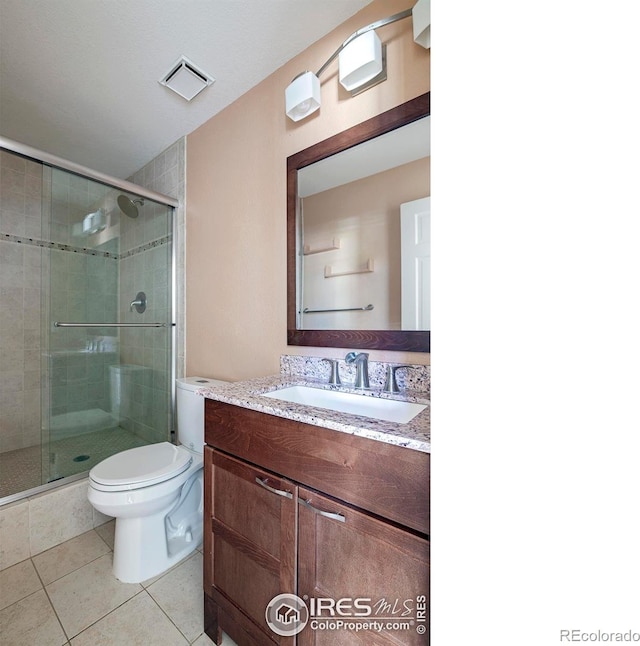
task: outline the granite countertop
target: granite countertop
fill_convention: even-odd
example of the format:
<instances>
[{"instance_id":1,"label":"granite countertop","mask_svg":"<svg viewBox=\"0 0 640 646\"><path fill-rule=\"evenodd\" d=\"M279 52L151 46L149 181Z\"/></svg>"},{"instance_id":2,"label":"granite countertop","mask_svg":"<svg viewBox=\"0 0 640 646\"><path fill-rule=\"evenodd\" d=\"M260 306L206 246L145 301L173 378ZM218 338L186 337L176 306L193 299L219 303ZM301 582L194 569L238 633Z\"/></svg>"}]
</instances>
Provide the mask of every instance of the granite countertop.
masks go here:
<instances>
[{"instance_id":1,"label":"granite countertop","mask_svg":"<svg viewBox=\"0 0 640 646\"><path fill-rule=\"evenodd\" d=\"M387 394L375 388L369 391L354 390L344 385L339 387L333 386L319 380L297 376L274 375L245 381L225 384L216 384L196 391L201 395L211 399L265 413L367 438L385 442L424 452L430 453L430 403L423 393L406 391L393 395ZM349 392L361 395L427 404L427 408L406 424L375 419L261 396L260 394L296 385L303 385L343 392Z\"/></svg>"}]
</instances>

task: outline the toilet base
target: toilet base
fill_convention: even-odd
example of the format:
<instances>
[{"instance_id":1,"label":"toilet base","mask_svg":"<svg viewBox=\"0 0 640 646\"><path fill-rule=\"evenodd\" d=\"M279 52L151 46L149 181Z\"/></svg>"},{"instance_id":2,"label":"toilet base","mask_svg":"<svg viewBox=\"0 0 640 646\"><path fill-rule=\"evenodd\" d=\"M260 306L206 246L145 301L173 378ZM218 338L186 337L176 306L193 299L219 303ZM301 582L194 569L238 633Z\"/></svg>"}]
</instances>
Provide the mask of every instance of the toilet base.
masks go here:
<instances>
[{"instance_id":1,"label":"toilet base","mask_svg":"<svg viewBox=\"0 0 640 646\"><path fill-rule=\"evenodd\" d=\"M142 517L120 517L116 519L113 561L113 574L119 580L126 583L140 583L162 573L190 554L201 544L203 534L202 469L184 485L180 498L170 510L162 510L154 514ZM193 511L185 514L185 508Z\"/></svg>"},{"instance_id":2,"label":"toilet base","mask_svg":"<svg viewBox=\"0 0 640 646\"><path fill-rule=\"evenodd\" d=\"M174 552L172 556L168 556L164 525L164 516L159 514L156 518L134 519L120 518L116 520L116 527L113 560L113 574L119 580L125 583L140 583L161 574L195 550L201 542L193 539L189 542L183 539L180 549Z\"/></svg>"}]
</instances>

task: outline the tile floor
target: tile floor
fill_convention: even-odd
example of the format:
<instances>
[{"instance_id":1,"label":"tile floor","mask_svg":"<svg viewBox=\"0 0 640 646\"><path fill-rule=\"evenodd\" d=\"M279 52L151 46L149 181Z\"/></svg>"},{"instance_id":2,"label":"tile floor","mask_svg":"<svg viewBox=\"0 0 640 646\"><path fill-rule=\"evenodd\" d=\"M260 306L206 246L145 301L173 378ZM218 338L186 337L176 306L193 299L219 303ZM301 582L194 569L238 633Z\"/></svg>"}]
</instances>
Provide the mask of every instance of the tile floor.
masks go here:
<instances>
[{"instance_id":1,"label":"tile floor","mask_svg":"<svg viewBox=\"0 0 640 646\"><path fill-rule=\"evenodd\" d=\"M105 524L33 557L0 571L0 640L3 646L203 646L214 644L203 632L202 553L198 550L164 574L139 584L120 583L111 572L114 521ZM225 634L223 646L237 646Z\"/></svg>"}]
</instances>

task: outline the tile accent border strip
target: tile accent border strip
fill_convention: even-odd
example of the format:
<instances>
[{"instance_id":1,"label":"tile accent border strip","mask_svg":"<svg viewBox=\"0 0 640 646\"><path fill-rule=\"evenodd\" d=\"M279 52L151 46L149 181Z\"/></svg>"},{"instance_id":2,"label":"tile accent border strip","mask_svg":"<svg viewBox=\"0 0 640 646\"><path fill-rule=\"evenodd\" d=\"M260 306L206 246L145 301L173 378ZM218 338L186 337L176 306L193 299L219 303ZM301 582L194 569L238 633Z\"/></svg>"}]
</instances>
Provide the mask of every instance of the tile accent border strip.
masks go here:
<instances>
[{"instance_id":1,"label":"tile accent border strip","mask_svg":"<svg viewBox=\"0 0 640 646\"><path fill-rule=\"evenodd\" d=\"M171 239L170 235L164 236L154 241L139 246L121 254L102 251L95 249L79 247L62 243L59 243L9 234L4 234L0 233L0 240L25 245L70 252L103 257L118 260L124 259L153 248L169 243Z\"/></svg>"},{"instance_id":2,"label":"tile accent border strip","mask_svg":"<svg viewBox=\"0 0 640 646\"><path fill-rule=\"evenodd\" d=\"M77 247L63 243L59 243L9 234L0 234L2 240L4 241L33 246L64 251L70 251L76 253L83 253L88 255L99 256L110 258L117 259L118 255L114 253L79 247Z\"/></svg>"},{"instance_id":3,"label":"tile accent border strip","mask_svg":"<svg viewBox=\"0 0 640 646\"><path fill-rule=\"evenodd\" d=\"M171 235L167 235L150 242L149 242L117 255L117 259L123 259L162 245L171 243Z\"/></svg>"}]
</instances>

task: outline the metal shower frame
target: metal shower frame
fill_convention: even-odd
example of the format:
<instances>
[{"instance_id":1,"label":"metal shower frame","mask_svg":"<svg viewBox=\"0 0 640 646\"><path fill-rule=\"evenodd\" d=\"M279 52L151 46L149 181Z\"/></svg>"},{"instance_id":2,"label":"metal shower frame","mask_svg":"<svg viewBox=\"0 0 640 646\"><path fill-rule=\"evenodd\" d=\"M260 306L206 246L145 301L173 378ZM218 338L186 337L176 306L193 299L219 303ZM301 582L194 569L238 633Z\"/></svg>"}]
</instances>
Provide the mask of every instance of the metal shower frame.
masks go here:
<instances>
[{"instance_id":1,"label":"metal shower frame","mask_svg":"<svg viewBox=\"0 0 640 646\"><path fill-rule=\"evenodd\" d=\"M171 326L170 391L170 441L176 441L176 390L175 386L177 363L177 252L176 246L177 234L177 223L176 210L180 205L177 199L100 172L10 139L0 136L0 149L9 151L33 160L101 183L144 198L172 207L171 218L171 229L172 235L171 258ZM2 498L2 505L29 497L87 477L85 472L64 478Z\"/></svg>"}]
</instances>

